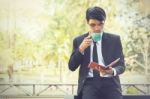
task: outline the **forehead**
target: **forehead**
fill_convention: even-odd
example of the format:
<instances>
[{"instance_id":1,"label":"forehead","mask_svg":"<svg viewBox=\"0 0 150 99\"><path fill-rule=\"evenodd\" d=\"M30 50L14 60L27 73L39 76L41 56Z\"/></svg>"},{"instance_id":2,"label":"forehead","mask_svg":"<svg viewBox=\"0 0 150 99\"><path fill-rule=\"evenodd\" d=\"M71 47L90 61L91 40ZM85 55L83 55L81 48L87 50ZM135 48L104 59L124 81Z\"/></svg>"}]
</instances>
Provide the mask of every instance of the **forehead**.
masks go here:
<instances>
[{"instance_id":1,"label":"forehead","mask_svg":"<svg viewBox=\"0 0 150 99\"><path fill-rule=\"evenodd\" d=\"M88 24L101 24L105 22L104 20L102 21L101 21L94 19L89 19Z\"/></svg>"}]
</instances>

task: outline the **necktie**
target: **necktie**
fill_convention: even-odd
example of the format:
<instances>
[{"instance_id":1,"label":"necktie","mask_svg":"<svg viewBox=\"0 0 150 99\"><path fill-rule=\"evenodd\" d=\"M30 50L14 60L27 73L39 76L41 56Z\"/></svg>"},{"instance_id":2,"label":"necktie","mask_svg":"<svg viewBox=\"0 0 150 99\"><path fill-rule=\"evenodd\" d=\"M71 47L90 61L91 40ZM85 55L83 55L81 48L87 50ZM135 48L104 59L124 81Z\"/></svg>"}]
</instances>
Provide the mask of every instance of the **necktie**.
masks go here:
<instances>
[{"instance_id":1,"label":"necktie","mask_svg":"<svg viewBox=\"0 0 150 99\"><path fill-rule=\"evenodd\" d=\"M93 62L99 63L98 62L98 58L97 51L97 47L96 42L94 42L93 51ZM99 72L95 70L93 70L93 73L94 77L99 76Z\"/></svg>"},{"instance_id":2,"label":"necktie","mask_svg":"<svg viewBox=\"0 0 150 99\"><path fill-rule=\"evenodd\" d=\"M98 59L97 52L97 47L96 42L94 42L93 51L93 62L94 62L98 63Z\"/></svg>"}]
</instances>

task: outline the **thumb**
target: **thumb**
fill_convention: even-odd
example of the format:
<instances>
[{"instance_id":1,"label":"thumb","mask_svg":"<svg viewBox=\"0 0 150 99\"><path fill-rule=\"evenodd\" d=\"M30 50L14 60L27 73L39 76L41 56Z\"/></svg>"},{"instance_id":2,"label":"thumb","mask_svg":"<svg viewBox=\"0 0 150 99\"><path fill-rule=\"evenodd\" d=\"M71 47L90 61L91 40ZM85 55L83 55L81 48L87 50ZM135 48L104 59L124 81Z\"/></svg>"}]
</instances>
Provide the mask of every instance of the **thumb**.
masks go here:
<instances>
[{"instance_id":1,"label":"thumb","mask_svg":"<svg viewBox=\"0 0 150 99\"><path fill-rule=\"evenodd\" d=\"M85 38L91 39L91 35L90 34Z\"/></svg>"}]
</instances>

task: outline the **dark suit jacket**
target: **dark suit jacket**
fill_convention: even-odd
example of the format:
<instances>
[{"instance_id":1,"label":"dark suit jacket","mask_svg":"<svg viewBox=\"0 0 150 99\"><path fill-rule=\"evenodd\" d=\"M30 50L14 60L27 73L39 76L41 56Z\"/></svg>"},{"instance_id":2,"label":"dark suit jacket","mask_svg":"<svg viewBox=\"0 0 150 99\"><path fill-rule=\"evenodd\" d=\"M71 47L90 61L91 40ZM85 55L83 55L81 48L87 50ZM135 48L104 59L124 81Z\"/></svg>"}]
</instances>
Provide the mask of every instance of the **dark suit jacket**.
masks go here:
<instances>
[{"instance_id":1,"label":"dark suit jacket","mask_svg":"<svg viewBox=\"0 0 150 99\"><path fill-rule=\"evenodd\" d=\"M120 82L119 77L118 75L124 72L125 71L124 56L122 51L122 47L120 39L120 37L116 35L107 33L103 33L102 40L102 54L104 61L105 65L107 65L113 61L118 58L120 58L120 61L116 64L115 64L114 68L116 69L117 75L112 77L114 79L112 79L115 85L113 85L117 87L121 90ZM70 57L69 64L69 68L71 71L75 71L78 67L80 67L79 70L78 88L78 94L80 93L82 89L87 76L89 71L88 65L90 62L90 45L86 50L85 48L84 54L81 54L79 51L79 46L83 40L84 38L88 36L88 33L84 34L75 38L73 41L73 51Z\"/></svg>"}]
</instances>

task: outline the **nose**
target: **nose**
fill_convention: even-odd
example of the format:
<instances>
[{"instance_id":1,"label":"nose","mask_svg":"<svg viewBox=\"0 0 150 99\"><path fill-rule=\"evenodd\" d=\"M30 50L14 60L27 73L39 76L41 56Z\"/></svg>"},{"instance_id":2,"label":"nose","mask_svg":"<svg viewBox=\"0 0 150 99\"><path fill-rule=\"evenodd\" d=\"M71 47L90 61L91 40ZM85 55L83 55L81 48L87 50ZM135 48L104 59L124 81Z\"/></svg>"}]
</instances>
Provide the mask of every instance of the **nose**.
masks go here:
<instances>
[{"instance_id":1,"label":"nose","mask_svg":"<svg viewBox=\"0 0 150 99\"><path fill-rule=\"evenodd\" d=\"M95 26L94 32L95 31L96 32L100 32L101 29L100 26Z\"/></svg>"}]
</instances>

